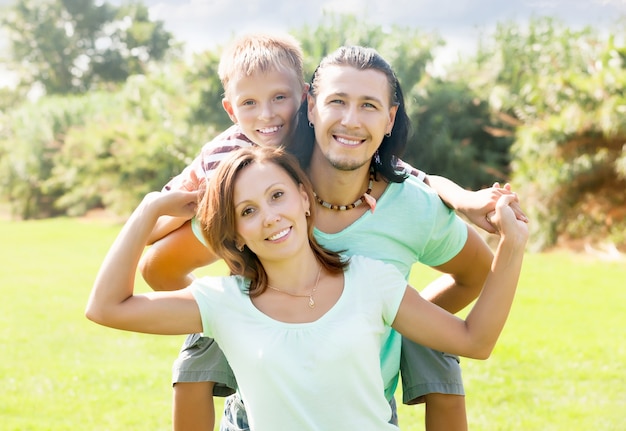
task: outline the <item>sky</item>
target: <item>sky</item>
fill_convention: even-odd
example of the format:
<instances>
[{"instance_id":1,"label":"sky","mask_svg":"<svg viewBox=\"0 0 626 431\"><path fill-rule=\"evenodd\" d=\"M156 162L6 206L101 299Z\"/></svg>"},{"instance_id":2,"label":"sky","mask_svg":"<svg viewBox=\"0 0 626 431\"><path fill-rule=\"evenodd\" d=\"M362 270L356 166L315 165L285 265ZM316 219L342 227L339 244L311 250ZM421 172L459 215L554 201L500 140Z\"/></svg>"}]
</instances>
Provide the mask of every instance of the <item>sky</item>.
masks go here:
<instances>
[{"instance_id":1,"label":"sky","mask_svg":"<svg viewBox=\"0 0 626 431\"><path fill-rule=\"evenodd\" d=\"M523 23L533 16L552 16L572 27L592 26L609 31L617 18L626 16L626 0L413 0L237 0L142 0L150 8L151 18L165 21L165 28L173 33L177 40L185 42L188 52L196 52L213 48L230 40L234 35L249 31L264 30L288 31L306 25L317 26L325 13L350 13L361 19L364 24L393 25L416 27L427 33L438 33L446 42L446 47L436 53L436 60L442 65L457 58L458 54L471 54L475 48L479 33L490 34L498 22L511 21ZM0 0L0 7L12 4L15 0ZM118 6L123 0L108 0ZM0 39L0 49L6 42Z\"/></svg>"},{"instance_id":2,"label":"sky","mask_svg":"<svg viewBox=\"0 0 626 431\"><path fill-rule=\"evenodd\" d=\"M313 26L319 24L324 12L349 13L361 18L364 24L395 25L416 27L426 32L436 32L446 40L447 47L440 55L454 57L458 53L474 49L480 31L490 33L498 22L508 21L525 22L533 16L552 16L575 28L590 25L599 28L610 28L618 17L626 15L626 0L455 0L312 0L300 2L296 0L240 0L236 3L231 0L144 0L145 4L149 5L153 19L163 20L168 30L174 33L177 39L185 41L190 51L200 51L227 42L234 34L255 30L290 30L307 24Z\"/></svg>"}]
</instances>

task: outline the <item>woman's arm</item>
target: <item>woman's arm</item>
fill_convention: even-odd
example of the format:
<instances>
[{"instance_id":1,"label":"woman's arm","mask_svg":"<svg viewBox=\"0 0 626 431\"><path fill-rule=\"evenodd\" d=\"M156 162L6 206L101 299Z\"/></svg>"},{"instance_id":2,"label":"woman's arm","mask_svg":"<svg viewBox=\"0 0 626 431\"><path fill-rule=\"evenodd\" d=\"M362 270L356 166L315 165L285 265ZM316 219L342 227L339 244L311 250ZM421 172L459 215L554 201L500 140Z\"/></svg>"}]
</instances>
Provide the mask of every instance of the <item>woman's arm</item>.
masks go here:
<instances>
[{"instance_id":1,"label":"woman's arm","mask_svg":"<svg viewBox=\"0 0 626 431\"><path fill-rule=\"evenodd\" d=\"M202 331L200 314L193 296L186 290L171 292L153 292L141 295L134 295L134 282L138 263L148 238L158 218L163 215L170 215L180 217L190 217L194 214L199 192L173 191L164 193L156 192L148 194L129 218L106 255L96 278L86 309L87 318L102 325L124 330L160 334L184 334Z\"/></svg>"},{"instance_id":2,"label":"woman's arm","mask_svg":"<svg viewBox=\"0 0 626 431\"><path fill-rule=\"evenodd\" d=\"M485 359L490 355L509 314L520 274L528 232L526 223L518 220L510 206L515 199L514 195L503 195L497 202L495 214L490 220L501 236L492 265L483 289L472 309L465 320L460 319L423 299L414 289L408 287L392 326L405 336L421 344L439 350L472 358Z\"/></svg>"}]
</instances>

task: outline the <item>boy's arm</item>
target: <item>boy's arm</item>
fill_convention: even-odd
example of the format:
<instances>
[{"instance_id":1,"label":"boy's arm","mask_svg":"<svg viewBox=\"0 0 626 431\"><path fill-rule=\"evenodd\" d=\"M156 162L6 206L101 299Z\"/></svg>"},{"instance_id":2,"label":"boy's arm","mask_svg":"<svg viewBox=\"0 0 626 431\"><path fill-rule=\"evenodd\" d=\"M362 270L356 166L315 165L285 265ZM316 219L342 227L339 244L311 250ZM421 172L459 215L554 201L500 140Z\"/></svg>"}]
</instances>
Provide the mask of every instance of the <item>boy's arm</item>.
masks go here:
<instances>
[{"instance_id":1,"label":"boy's arm","mask_svg":"<svg viewBox=\"0 0 626 431\"><path fill-rule=\"evenodd\" d=\"M490 233L495 233L495 229L487 219L486 215L495 210L495 204L502 195L513 193L508 183L502 188L497 182L491 187L476 191L465 190L454 182L446 178L440 176L428 175L425 181L435 190L447 206L464 215L475 225ZM518 220L527 222L528 220L520 206L516 196L514 202L510 205L514 212Z\"/></svg>"},{"instance_id":2,"label":"boy's arm","mask_svg":"<svg viewBox=\"0 0 626 431\"><path fill-rule=\"evenodd\" d=\"M192 271L196 269L213 263L218 260L214 253L196 237L191 227L191 221L188 220L180 227L157 241L144 253L139 264L140 271L144 279L153 290L174 290L181 289L190 284L193 279Z\"/></svg>"},{"instance_id":3,"label":"boy's arm","mask_svg":"<svg viewBox=\"0 0 626 431\"><path fill-rule=\"evenodd\" d=\"M492 187L476 191L466 190L447 178L434 175L427 175L422 171L401 160L398 160L398 167L407 173L421 180L435 190L445 204L450 208L466 216L475 225L490 233L495 233L495 229L488 221L486 217L489 213L495 210L495 205L499 198L504 194L512 194L511 187L507 183L503 188L496 182ZM514 202L510 205L519 221L528 222L528 220L521 208L517 196Z\"/></svg>"}]
</instances>

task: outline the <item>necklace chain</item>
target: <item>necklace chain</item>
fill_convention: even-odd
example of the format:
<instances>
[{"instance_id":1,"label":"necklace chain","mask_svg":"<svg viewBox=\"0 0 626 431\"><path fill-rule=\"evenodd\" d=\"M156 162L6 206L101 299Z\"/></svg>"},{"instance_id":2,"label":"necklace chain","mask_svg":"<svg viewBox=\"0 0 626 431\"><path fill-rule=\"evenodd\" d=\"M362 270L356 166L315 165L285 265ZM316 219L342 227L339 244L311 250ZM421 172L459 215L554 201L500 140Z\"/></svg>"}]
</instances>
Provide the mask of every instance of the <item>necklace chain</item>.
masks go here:
<instances>
[{"instance_id":1,"label":"necklace chain","mask_svg":"<svg viewBox=\"0 0 626 431\"><path fill-rule=\"evenodd\" d=\"M314 190L313 194L318 204L326 208L333 210L342 211L346 211L357 207L367 201L366 195L370 194L372 190L374 178L374 175L371 171L369 179L368 188L363 195L362 195L354 202L350 204L346 205L338 205L332 204L320 198Z\"/></svg>"},{"instance_id":2,"label":"necklace chain","mask_svg":"<svg viewBox=\"0 0 626 431\"><path fill-rule=\"evenodd\" d=\"M316 291L319 283L322 267L320 264L315 284L310 293L304 295L291 293L287 291L277 288L273 286L268 283L267 286L271 289L284 294L295 297L302 297L309 298L308 306L311 308L315 308L315 303L313 295Z\"/></svg>"}]
</instances>

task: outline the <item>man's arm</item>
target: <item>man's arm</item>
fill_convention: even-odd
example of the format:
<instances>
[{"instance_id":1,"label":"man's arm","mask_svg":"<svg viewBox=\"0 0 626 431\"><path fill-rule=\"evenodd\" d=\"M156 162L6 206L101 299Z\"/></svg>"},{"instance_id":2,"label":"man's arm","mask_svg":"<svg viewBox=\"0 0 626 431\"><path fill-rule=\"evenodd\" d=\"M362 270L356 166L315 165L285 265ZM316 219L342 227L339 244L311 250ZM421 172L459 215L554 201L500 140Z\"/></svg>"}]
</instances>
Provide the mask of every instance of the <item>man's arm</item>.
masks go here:
<instances>
[{"instance_id":1,"label":"man's arm","mask_svg":"<svg viewBox=\"0 0 626 431\"><path fill-rule=\"evenodd\" d=\"M210 264L218 260L212 251L199 241L196 237L191 227L191 221L187 221L182 226L156 242L146 250L139 264L140 271L145 281L155 290L174 290L181 289L190 284L193 279L192 271L196 269Z\"/></svg>"},{"instance_id":2,"label":"man's arm","mask_svg":"<svg viewBox=\"0 0 626 431\"><path fill-rule=\"evenodd\" d=\"M468 236L464 246L456 256L444 264L433 268L446 274L431 283L424 289L420 291L421 296L451 313L457 313L477 298L483 287L490 270L493 258L493 252L472 226L467 225Z\"/></svg>"}]
</instances>

